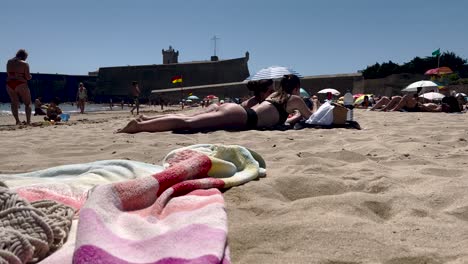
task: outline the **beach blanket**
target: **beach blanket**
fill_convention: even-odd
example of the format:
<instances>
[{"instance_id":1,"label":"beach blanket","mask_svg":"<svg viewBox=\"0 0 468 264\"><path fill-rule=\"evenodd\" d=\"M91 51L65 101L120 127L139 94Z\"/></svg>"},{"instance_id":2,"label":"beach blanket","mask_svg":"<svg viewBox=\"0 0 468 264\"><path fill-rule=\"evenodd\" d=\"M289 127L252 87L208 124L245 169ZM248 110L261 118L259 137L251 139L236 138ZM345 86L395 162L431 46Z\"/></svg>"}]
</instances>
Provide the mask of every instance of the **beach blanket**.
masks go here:
<instances>
[{"instance_id":1,"label":"beach blanket","mask_svg":"<svg viewBox=\"0 0 468 264\"><path fill-rule=\"evenodd\" d=\"M254 152L240 146L208 145L190 146L172 151L164 159L162 167L133 161L116 160L63 166L25 174L7 175L0 175L0 180L7 184L10 189L29 202L41 200L55 200L76 210L78 218L73 221L67 242L54 253L43 259L42 263L230 263L227 241L227 219L222 195L220 190L242 184L265 174L265 164L262 158Z\"/></svg>"}]
</instances>

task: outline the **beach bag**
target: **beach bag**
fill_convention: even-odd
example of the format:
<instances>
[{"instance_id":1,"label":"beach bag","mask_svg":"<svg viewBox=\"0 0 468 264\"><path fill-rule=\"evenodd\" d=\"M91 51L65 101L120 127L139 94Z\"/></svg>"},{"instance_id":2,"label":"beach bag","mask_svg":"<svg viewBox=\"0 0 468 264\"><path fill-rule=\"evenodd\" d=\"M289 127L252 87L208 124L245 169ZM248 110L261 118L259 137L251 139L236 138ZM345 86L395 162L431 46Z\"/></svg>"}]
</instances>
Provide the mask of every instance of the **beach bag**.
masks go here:
<instances>
[{"instance_id":1,"label":"beach bag","mask_svg":"<svg viewBox=\"0 0 468 264\"><path fill-rule=\"evenodd\" d=\"M333 124L338 125L342 125L346 124L347 114L348 114L348 110L347 108L343 106L338 104L334 104L333 115Z\"/></svg>"},{"instance_id":2,"label":"beach bag","mask_svg":"<svg viewBox=\"0 0 468 264\"><path fill-rule=\"evenodd\" d=\"M308 124L328 126L332 124L334 118L333 114L333 110L335 106L331 105L329 102L325 102L325 103L321 105L315 113L310 116L308 120L304 121Z\"/></svg>"}]
</instances>

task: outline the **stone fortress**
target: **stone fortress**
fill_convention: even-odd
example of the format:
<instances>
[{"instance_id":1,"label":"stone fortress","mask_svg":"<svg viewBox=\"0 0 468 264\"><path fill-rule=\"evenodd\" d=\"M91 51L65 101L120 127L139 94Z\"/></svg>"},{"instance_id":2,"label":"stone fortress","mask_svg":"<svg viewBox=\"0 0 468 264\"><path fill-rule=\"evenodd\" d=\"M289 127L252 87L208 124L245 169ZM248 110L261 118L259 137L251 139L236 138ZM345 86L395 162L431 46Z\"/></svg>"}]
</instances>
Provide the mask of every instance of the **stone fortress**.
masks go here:
<instances>
[{"instance_id":1,"label":"stone fortress","mask_svg":"<svg viewBox=\"0 0 468 264\"><path fill-rule=\"evenodd\" d=\"M214 56L208 61L178 62L178 58L179 52L174 50L170 45L169 50L162 50L163 60L162 64L108 67L99 68L95 95L98 97L105 97L109 96L118 97L125 97L129 95L129 89L132 81L137 81L142 92L141 96L143 100L148 99L155 98L163 96L166 101L178 101L183 97L187 97L190 87L206 85L217 85L225 83L241 82L249 76L248 64L249 56L248 51L244 57L225 60L219 60ZM181 76L183 80L181 83L172 84L171 79L176 76ZM207 94L212 93L219 94L217 90L204 89L203 93ZM239 91L229 91L228 95L233 96L237 96ZM162 90L167 92L156 94L150 93L154 90ZM248 92L245 87L242 92Z\"/></svg>"}]
</instances>

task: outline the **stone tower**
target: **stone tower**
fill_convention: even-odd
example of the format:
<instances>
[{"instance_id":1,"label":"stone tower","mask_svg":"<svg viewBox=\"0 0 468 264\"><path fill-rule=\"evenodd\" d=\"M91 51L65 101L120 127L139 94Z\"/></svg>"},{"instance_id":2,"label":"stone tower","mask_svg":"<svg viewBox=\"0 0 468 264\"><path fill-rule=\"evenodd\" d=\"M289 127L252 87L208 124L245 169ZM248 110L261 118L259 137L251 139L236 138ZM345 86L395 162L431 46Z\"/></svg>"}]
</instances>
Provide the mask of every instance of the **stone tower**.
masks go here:
<instances>
[{"instance_id":1,"label":"stone tower","mask_svg":"<svg viewBox=\"0 0 468 264\"><path fill-rule=\"evenodd\" d=\"M163 58L163 64L167 64L178 63L178 58L179 52L174 50L171 45L168 50L162 50Z\"/></svg>"}]
</instances>

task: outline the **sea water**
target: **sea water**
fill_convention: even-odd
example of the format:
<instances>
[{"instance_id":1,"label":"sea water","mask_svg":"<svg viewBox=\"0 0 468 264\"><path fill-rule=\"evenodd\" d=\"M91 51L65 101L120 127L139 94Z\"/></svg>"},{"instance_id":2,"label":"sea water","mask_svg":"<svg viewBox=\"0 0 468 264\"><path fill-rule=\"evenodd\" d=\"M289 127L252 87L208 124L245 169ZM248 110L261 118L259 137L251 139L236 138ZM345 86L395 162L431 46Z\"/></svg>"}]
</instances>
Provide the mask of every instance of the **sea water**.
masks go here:
<instances>
[{"instance_id":1,"label":"sea water","mask_svg":"<svg viewBox=\"0 0 468 264\"><path fill-rule=\"evenodd\" d=\"M110 111L111 110L109 106L109 104L86 104L85 108L85 112ZM81 111L80 110L75 103L74 105L64 103L59 105L60 109L65 113L78 113ZM11 115L11 107L9 103L0 103L0 115ZM25 111L24 104L20 105L19 113L21 114L25 114ZM111 108L114 110L122 110L120 104L119 105L115 105ZM123 110L130 110L130 108L126 105L125 104ZM34 105L32 105L32 114L34 114Z\"/></svg>"}]
</instances>

